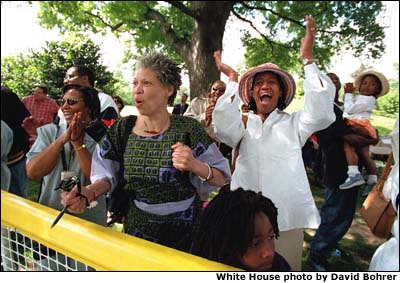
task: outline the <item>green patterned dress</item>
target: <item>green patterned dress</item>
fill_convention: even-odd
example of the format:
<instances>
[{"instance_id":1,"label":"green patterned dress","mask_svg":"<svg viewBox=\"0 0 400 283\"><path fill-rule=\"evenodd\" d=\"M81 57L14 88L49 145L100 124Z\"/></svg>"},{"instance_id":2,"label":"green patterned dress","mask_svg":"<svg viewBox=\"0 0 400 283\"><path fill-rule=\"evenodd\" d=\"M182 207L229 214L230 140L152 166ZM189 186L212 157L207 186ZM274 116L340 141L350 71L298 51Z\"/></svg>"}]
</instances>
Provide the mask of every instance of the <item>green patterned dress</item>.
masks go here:
<instances>
[{"instance_id":1,"label":"green patterned dress","mask_svg":"<svg viewBox=\"0 0 400 283\"><path fill-rule=\"evenodd\" d=\"M172 151L171 146L177 142L181 142L191 147L195 157L201 156L213 142L199 123L191 118L172 114L169 128L164 133L150 137L139 136L131 131L123 155L123 175L126 182L124 189L128 193L130 201L130 207L124 224L125 232L132 235L180 250L189 251L198 227L202 204L194 186L190 182L188 172L182 172L174 168L172 164ZM119 139L122 135L122 131L126 131L127 126L126 117L116 121L110 128L102 145L101 154L103 158L119 161L121 157L121 148ZM140 209L135 205L134 200L149 204L160 204L187 200L195 195L194 201L186 210L164 215L158 215L146 212Z\"/></svg>"}]
</instances>

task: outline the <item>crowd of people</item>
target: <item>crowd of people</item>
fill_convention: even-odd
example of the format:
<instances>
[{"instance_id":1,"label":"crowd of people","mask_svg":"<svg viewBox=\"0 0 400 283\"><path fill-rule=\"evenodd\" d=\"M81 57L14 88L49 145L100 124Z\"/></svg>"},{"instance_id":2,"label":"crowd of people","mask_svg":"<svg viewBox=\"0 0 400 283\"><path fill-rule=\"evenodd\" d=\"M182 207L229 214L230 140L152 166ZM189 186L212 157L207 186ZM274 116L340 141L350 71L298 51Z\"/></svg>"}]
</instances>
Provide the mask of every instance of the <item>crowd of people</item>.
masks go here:
<instances>
[{"instance_id":1,"label":"crowd of people","mask_svg":"<svg viewBox=\"0 0 400 283\"><path fill-rule=\"evenodd\" d=\"M301 41L299 54L304 66L304 105L301 110L290 114L285 111L296 94L296 82L289 72L270 62L251 68L238 77L237 71L222 61L222 51L214 51L215 66L230 79L227 83L217 80L210 84L208 93L187 103L188 94L182 92L179 104L173 105L181 85L181 67L161 52L152 52L137 58L133 76L133 100L140 115L122 117L121 112L126 104L118 95L111 96L95 89L95 72L84 66L73 66L66 71L61 98L58 105L46 95L46 87L37 85L33 95L20 101L17 95L5 87L1 88L2 102L2 173L1 188L26 198L27 178L42 180L38 203L60 210L66 207L70 214L107 227L107 215L114 212L117 196L124 198L123 214L118 220L123 222L124 233L246 270L259 271L300 271L305 228L316 229L306 263L312 271L329 271L328 259L351 225L356 208L358 186L365 183L359 168L360 160L367 167L368 180L363 192L366 196L377 181L377 170L367 147L378 142L379 136L368 120L378 98L389 92L389 84L383 74L373 71L362 72L353 83L345 85L344 105L339 100L340 80L336 74L321 72L315 62L313 49L316 27L315 18L306 15L306 32ZM311 137L318 153L318 175L325 189L324 203L318 212L310 187L305 167L303 147ZM396 268L393 248L398 250L398 226L393 238L375 254L370 269ZM60 182L76 176L80 182L70 191L54 190ZM398 172L393 177L392 201L398 210ZM394 148L396 163L398 167L398 133L397 129L397 144ZM67 257L58 254L58 261L68 261ZM166 107L174 106L171 114Z\"/></svg>"}]
</instances>

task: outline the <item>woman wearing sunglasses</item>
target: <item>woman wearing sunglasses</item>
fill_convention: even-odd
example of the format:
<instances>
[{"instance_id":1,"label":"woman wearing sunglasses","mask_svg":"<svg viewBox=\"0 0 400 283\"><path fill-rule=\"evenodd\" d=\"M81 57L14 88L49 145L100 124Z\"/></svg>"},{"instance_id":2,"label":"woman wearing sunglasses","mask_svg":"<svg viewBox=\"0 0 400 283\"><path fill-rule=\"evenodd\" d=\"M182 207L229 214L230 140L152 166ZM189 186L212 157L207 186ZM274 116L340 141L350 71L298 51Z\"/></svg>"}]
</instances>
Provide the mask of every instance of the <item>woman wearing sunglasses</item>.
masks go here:
<instances>
[{"instance_id":1,"label":"woman wearing sunglasses","mask_svg":"<svg viewBox=\"0 0 400 283\"><path fill-rule=\"evenodd\" d=\"M63 96L59 101L60 108L67 122L59 125L52 123L38 128L38 137L27 155L28 161L26 166L28 177L32 179L38 179L43 178L39 199L39 203L43 204L58 210L63 209L59 190L55 191L62 178L74 175L80 178L82 185L90 184L90 174L92 153L97 143L94 139L85 132L85 128L100 114L100 104L97 90L87 87L71 84L64 87L62 91ZM106 210L104 201L102 198L98 205L95 209L88 210L79 217L96 223L102 225L106 225Z\"/></svg>"}]
</instances>

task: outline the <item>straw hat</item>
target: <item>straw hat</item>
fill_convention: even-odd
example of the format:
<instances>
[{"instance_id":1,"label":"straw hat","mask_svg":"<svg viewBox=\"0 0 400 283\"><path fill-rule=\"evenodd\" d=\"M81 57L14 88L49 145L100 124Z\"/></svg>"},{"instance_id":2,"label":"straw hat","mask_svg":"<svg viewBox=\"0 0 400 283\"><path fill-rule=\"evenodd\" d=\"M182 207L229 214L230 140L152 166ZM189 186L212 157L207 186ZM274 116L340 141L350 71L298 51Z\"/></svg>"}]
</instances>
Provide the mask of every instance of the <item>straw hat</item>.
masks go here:
<instances>
[{"instance_id":1,"label":"straw hat","mask_svg":"<svg viewBox=\"0 0 400 283\"><path fill-rule=\"evenodd\" d=\"M249 105L250 100L253 94L253 90L252 89L254 77L259 73L267 72L271 72L277 75L283 81L284 85L284 89L283 91L285 96L285 100L286 108L290 103L295 95L296 86L295 82L293 78L289 73L282 69L278 66L272 63L265 63L250 69L245 73L241 77L239 84L239 96L245 105Z\"/></svg>"},{"instance_id":2,"label":"straw hat","mask_svg":"<svg viewBox=\"0 0 400 283\"><path fill-rule=\"evenodd\" d=\"M377 97L383 96L389 92L389 83L385 76L381 73L376 71L369 70L371 71L366 71L358 75L355 80L355 87L358 91L359 90L361 83L362 80L365 76L370 75L377 77L381 84L381 91L378 95Z\"/></svg>"}]
</instances>

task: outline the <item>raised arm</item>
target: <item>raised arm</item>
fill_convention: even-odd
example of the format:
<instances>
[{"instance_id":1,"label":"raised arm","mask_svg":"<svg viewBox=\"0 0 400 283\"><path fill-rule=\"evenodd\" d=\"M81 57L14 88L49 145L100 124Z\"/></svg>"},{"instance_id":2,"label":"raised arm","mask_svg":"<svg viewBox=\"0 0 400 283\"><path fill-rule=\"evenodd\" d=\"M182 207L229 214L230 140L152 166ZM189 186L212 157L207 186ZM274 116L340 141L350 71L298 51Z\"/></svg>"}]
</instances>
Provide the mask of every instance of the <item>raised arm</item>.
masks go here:
<instances>
[{"instance_id":1,"label":"raised arm","mask_svg":"<svg viewBox=\"0 0 400 283\"><path fill-rule=\"evenodd\" d=\"M316 61L313 57L313 51L314 37L316 33L316 24L314 19L310 16L306 16L306 35L301 40L300 55L304 65L305 78L303 86L305 95L303 108L300 112L299 125L299 134L302 142L305 142L312 133L328 127L331 123L335 121L335 117L333 109L333 103L335 96L335 87L332 82L331 79L319 70L317 64L312 64Z\"/></svg>"},{"instance_id":2,"label":"raised arm","mask_svg":"<svg viewBox=\"0 0 400 283\"><path fill-rule=\"evenodd\" d=\"M316 23L314 18L310 16L306 16L305 18L306 22L306 35L301 40L300 52L300 56L302 60L304 65L309 64L313 62L313 50L314 38L316 34Z\"/></svg>"},{"instance_id":3,"label":"raised arm","mask_svg":"<svg viewBox=\"0 0 400 283\"><path fill-rule=\"evenodd\" d=\"M219 50L214 52L214 57L218 70L226 75L229 79L229 81L238 82L238 77L237 73L233 68L226 64L222 62L221 58L222 56L222 52Z\"/></svg>"}]
</instances>

